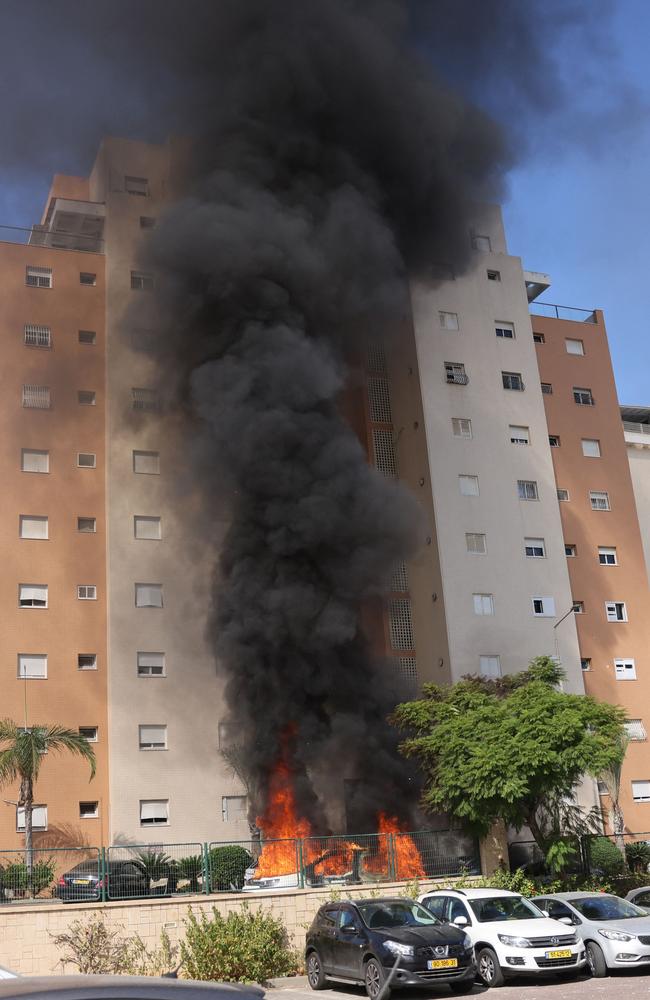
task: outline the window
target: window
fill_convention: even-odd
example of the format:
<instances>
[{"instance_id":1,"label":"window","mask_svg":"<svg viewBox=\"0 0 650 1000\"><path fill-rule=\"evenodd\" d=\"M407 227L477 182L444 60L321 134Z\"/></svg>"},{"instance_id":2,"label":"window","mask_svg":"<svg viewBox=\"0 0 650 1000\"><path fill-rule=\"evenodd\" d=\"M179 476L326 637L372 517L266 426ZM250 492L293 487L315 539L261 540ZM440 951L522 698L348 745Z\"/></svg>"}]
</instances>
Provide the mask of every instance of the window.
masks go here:
<instances>
[{"instance_id":1,"label":"window","mask_svg":"<svg viewBox=\"0 0 650 1000\"><path fill-rule=\"evenodd\" d=\"M576 614L585 614L585 608L584 601L580 600L573 600L572 605L572 611Z\"/></svg>"},{"instance_id":2,"label":"window","mask_svg":"<svg viewBox=\"0 0 650 1000\"><path fill-rule=\"evenodd\" d=\"M487 678L497 678L501 676L500 655L480 655L479 660L479 670L480 676Z\"/></svg>"},{"instance_id":3,"label":"window","mask_svg":"<svg viewBox=\"0 0 650 1000\"><path fill-rule=\"evenodd\" d=\"M77 453L77 466L81 468L89 468L93 469L96 468L96 455L93 453Z\"/></svg>"},{"instance_id":4,"label":"window","mask_svg":"<svg viewBox=\"0 0 650 1000\"><path fill-rule=\"evenodd\" d=\"M40 348L51 348L52 344L51 330L49 327L31 324L25 324L24 329L24 343L28 346Z\"/></svg>"},{"instance_id":5,"label":"window","mask_svg":"<svg viewBox=\"0 0 650 1000\"><path fill-rule=\"evenodd\" d=\"M557 488L556 492L558 501L563 502L567 502L570 498L568 489L562 488Z\"/></svg>"},{"instance_id":6,"label":"window","mask_svg":"<svg viewBox=\"0 0 650 1000\"><path fill-rule=\"evenodd\" d=\"M44 451L29 449L21 449L21 471L25 472L44 473L49 473L49 451Z\"/></svg>"},{"instance_id":7,"label":"window","mask_svg":"<svg viewBox=\"0 0 650 1000\"><path fill-rule=\"evenodd\" d=\"M156 390L145 388L132 388L132 410L147 411L151 412L159 410L159 398Z\"/></svg>"},{"instance_id":8,"label":"window","mask_svg":"<svg viewBox=\"0 0 650 1000\"><path fill-rule=\"evenodd\" d=\"M167 749L167 725L139 725L139 750L163 750Z\"/></svg>"},{"instance_id":9,"label":"window","mask_svg":"<svg viewBox=\"0 0 650 1000\"><path fill-rule=\"evenodd\" d=\"M391 592L408 592L409 588L408 576L406 564L403 561L397 564L392 573L389 588Z\"/></svg>"},{"instance_id":10,"label":"window","mask_svg":"<svg viewBox=\"0 0 650 1000\"><path fill-rule=\"evenodd\" d=\"M126 175L124 179L125 192L132 195L144 196L148 196L149 193L148 182L147 178L131 176Z\"/></svg>"},{"instance_id":11,"label":"window","mask_svg":"<svg viewBox=\"0 0 650 1000\"><path fill-rule=\"evenodd\" d=\"M163 599L162 584L135 583L135 607L150 607L163 608Z\"/></svg>"},{"instance_id":12,"label":"window","mask_svg":"<svg viewBox=\"0 0 650 1000\"><path fill-rule=\"evenodd\" d=\"M602 565L613 566L617 565L616 547L603 547L599 546L598 549L599 563Z\"/></svg>"},{"instance_id":13,"label":"window","mask_svg":"<svg viewBox=\"0 0 650 1000\"><path fill-rule=\"evenodd\" d=\"M632 741L645 741L647 738L647 734L642 719L635 719L633 720L628 720L624 725L628 738Z\"/></svg>"},{"instance_id":14,"label":"window","mask_svg":"<svg viewBox=\"0 0 650 1000\"><path fill-rule=\"evenodd\" d=\"M20 537L26 539L38 539L43 540L49 538L48 527L48 518L44 516L33 516L21 515L19 520L20 530Z\"/></svg>"},{"instance_id":15,"label":"window","mask_svg":"<svg viewBox=\"0 0 650 1000\"><path fill-rule=\"evenodd\" d=\"M633 799L635 801L645 802L650 801L650 781L646 780L634 780L631 782Z\"/></svg>"},{"instance_id":16,"label":"window","mask_svg":"<svg viewBox=\"0 0 650 1000\"><path fill-rule=\"evenodd\" d=\"M79 804L79 819L97 818L99 814L99 805L98 801L81 801Z\"/></svg>"},{"instance_id":17,"label":"window","mask_svg":"<svg viewBox=\"0 0 650 1000\"><path fill-rule=\"evenodd\" d=\"M92 517L77 517L77 531L83 533L96 533L96 518Z\"/></svg>"},{"instance_id":18,"label":"window","mask_svg":"<svg viewBox=\"0 0 650 1000\"><path fill-rule=\"evenodd\" d=\"M573 544L565 544L565 557L576 557L576 546Z\"/></svg>"},{"instance_id":19,"label":"window","mask_svg":"<svg viewBox=\"0 0 650 1000\"><path fill-rule=\"evenodd\" d=\"M96 585L78 585L77 590L77 595L79 600L97 600L97 590Z\"/></svg>"},{"instance_id":20,"label":"window","mask_svg":"<svg viewBox=\"0 0 650 1000\"><path fill-rule=\"evenodd\" d=\"M457 437L471 439L472 437L472 427L471 420L467 418L460 418L454 417L452 420L452 427L453 435Z\"/></svg>"},{"instance_id":21,"label":"window","mask_svg":"<svg viewBox=\"0 0 650 1000\"><path fill-rule=\"evenodd\" d=\"M465 533L467 552L477 554L486 554L486 535L481 533Z\"/></svg>"},{"instance_id":22,"label":"window","mask_svg":"<svg viewBox=\"0 0 650 1000\"><path fill-rule=\"evenodd\" d=\"M96 332L87 330L78 330L78 340L80 344L89 345L96 345Z\"/></svg>"},{"instance_id":23,"label":"window","mask_svg":"<svg viewBox=\"0 0 650 1000\"><path fill-rule=\"evenodd\" d=\"M136 290L153 290L154 286L154 277L152 273L136 271L131 271L131 289Z\"/></svg>"},{"instance_id":24,"label":"window","mask_svg":"<svg viewBox=\"0 0 650 1000\"><path fill-rule=\"evenodd\" d=\"M247 796L222 796L222 818L224 822L245 822L247 819Z\"/></svg>"},{"instance_id":25,"label":"window","mask_svg":"<svg viewBox=\"0 0 650 1000\"><path fill-rule=\"evenodd\" d=\"M543 538L524 538L525 548L525 554L527 557L538 558L545 558L545 543Z\"/></svg>"},{"instance_id":26,"label":"window","mask_svg":"<svg viewBox=\"0 0 650 1000\"><path fill-rule=\"evenodd\" d=\"M388 601L388 613L389 621L390 641L392 649L413 649L415 645L412 617L411 600L404 598L396 598Z\"/></svg>"},{"instance_id":27,"label":"window","mask_svg":"<svg viewBox=\"0 0 650 1000\"><path fill-rule=\"evenodd\" d=\"M552 383L547 383L541 382L541 388L542 394L552 394L553 392Z\"/></svg>"},{"instance_id":28,"label":"window","mask_svg":"<svg viewBox=\"0 0 650 1000\"><path fill-rule=\"evenodd\" d=\"M534 331L533 336L534 343L539 344L544 344L545 342L545 338L544 334L540 333L535 333Z\"/></svg>"},{"instance_id":29,"label":"window","mask_svg":"<svg viewBox=\"0 0 650 1000\"><path fill-rule=\"evenodd\" d=\"M134 520L134 535L136 539L157 540L161 540L161 517L155 517L135 515Z\"/></svg>"},{"instance_id":30,"label":"window","mask_svg":"<svg viewBox=\"0 0 650 1000\"><path fill-rule=\"evenodd\" d=\"M94 391L86 390L79 390L77 394L78 398L78 403L81 405L93 406L96 405L96 394Z\"/></svg>"},{"instance_id":31,"label":"window","mask_svg":"<svg viewBox=\"0 0 650 1000\"><path fill-rule=\"evenodd\" d=\"M503 388L516 391L524 391L524 384L520 373L510 372L502 372L502 380Z\"/></svg>"},{"instance_id":32,"label":"window","mask_svg":"<svg viewBox=\"0 0 650 1000\"><path fill-rule=\"evenodd\" d=\"M589 495L591 507L594 510L603 510L605 511L610 510L609 496L607 492L595 491L590 491Z\"/></svg>"},{"instance_id":33,"label":"window","mask_svg":"<svg viewBox=\"0 0 650 1000\"><path fill-rule=\"evenodd\" d=\"M140 821L141 825L164 825L169 823L169 800L140 800Z\"/></svg>"},{"instance_id":34,"label":"window","mask_svg":"<svg viewBox=\"0 0 650 1000\"><path fill-rule=\"evenodd\" d=\"M372 428L372 436L375 467L384 475L389 478L397 478L398 472L397 458L394 447L393 438L393 432L386 429Z\"/></svg>"},{"instance_id":35,"label":"window","mask_svg":"<svg viewBox=\"0 0 650 1000\"><path fill-rule=\"evenodd\" d=\"M625 602L617 602L606 602L605 604L607 620L610 622L628 622L626 607Z\"/></svg>"},{"instance_id":36,"label":"window","mask_svg":"<svg viewBox=\"0 0 650 1000\"><path fill-rule=\"evenodd\" d=\"M78 732L79 730L79 735L86 739L89 743L94 743L98 742L98 727L94 726L80 726Z\"/></svg>"},{"instance_id":37,"label":"window","mask_svg":"<svg viewBox=\"0 0 650 1000\"><path fill-rule=\"evenodd\" d=\"M517 485L518 497L522 500L539 500L537 483L534 481L528 481L518 480Z\"/></svg>"},{"instance_id":38,"label":"window","mask_svg":"<svg viewBox=\"0 0 650 1000\"><path fill-rule=\"evenodd\" d=\"M534 615L540 617L555 617L555 602L553 597L532 597L533 613Z\"/></svg>"},{"instance_id":39,"label":"window","mask_svg":"<svg viewBox=\"0 0 650 1000\"><path fill-rule=\"evenodd\" d=\"M439 311L439 317L440 325L443 329L450 330L459 330L459 323L458 314L454 312Z\"/></svg>"},{"instance_id":40,"label":"window","mask_svg":"<svg viewBox=\"0 0 650 1000\"><path fill-rule=\"evenodd\" d=\"M497 270L487 269L487 276L488 280L500 282L501 280L501 273Z\"/></svg>"},{"instance_id":41,"label":"window","mask_svg":"<svg viewBox=\"0 0 650 1000\"><path fill-rule=\"evenodd\" d=\"M473 249L475 249L484 252L491 252L491 241L489 236L484 235L474 234L471 241Z\"/></svg>"},{"instance_id":42,"label":"window","mask_svg":"<svg viewBox=\"0 0 650 1000\"><path fill-rule=\"evenodd\" d=\"M594 405L594 402L591 389L587 388L581 388L573 387L573 393L574 401L580 405Z\"/></svg>"},{"instance_id":43,"label":"window","mask_svg":"<svg viewBox=\"0 0 650 1000\"><path fill-rule=\"evenodd\" d=\"M585 352L584 349L584 344L582 340L570 339L566 338L565 341L566 352L570 354L583 356Z\"/></svg>"},{"instance_id":44,"label":"window","mask_svg":"<svg viewBox=\"0 0 650 1000\"><path fill-rule=\"evenodd\" d=\"M47 805L42 804L36 805L32 806L32 829L44 831L48 829L48 822ZM25 807L17 807L16 820L16 827L18 832L23 832L25 829Z\"/></svg>"},{"instance_id":45,"label":"window","mask_svg":"<svg viewBox=\"0 0 650 1000\"><path fill-rule=\"evenodd\" d=\"M500 320L495 326L495 333L497 338L506 339L514 339L515 335L513 323L501 322Z\"/></svg>"},{"instance_id":46,"label":"window","mask_svg":"<svg viewBox=\"0 0 650 1000\"><path fill-rule=\"evenodd\" d=\"M469 382L469 378L465 371L465 364L445 362L444 368L445 366L446 381L451 384L467 385Z\"/></svg>"},{"instance_id":47,"label":"window","mask_svg":"<svg viewBox=\"0 0 650 1000\"><path fill-rule=\"evenodd\" d=\"M133 451L133 473L159 475L160 473L160 452L137 451Z\"/></svg>"},{"instance_id":48,"label":"window","mask_svg":"<svg viewBox=\"0 0 650 1000\"><path fill-rule=\"evenodd\" d=\"M561 446L560 437L557 435L549 435L549 446L552 448L557 448Z\"/></svg>"},{"instance_id":49,"label":"window","mask_svg":"<svg viewBox=\"0 0 650 1000\"><path fill-rule=\"evenodd\" d=\"M48 585L19 584L19 608L48 608Z\"/></svg>"},{"instance_id":50,"label":"window","mask_svg":"<svg viewBox=\"0 0 650 1000\"><path fill-rule=\"evenodd\" d=\"M598 794L602 796L603 795L609 795L609 790L607 785L605 781L598 780L597 783Z\"/></svg>"},{"instance_id":51,"label":"window","mask_svg":"<svg viewBox=\"0 0 650 1000\"><path fill-rule=\"evenodd\" d=\"M97 655L94 653L87 653L85 654L78 654L77 659L77 665L79 670L97 670Z\"/></svg>"},{"instance_id":52,"label":"window","mask_svg":"<svg viewBox=\"0 0 650 1000\"><path fill-rule=\"evenodd\" d=\"M155 228L156 223L156 219L154 217L140 216L139 223L141 229L151 229Z\"/></svg>"},{"instance_id":53,"label":"window","mask_svg":"<svg viewBox=\"0 0 650 1000\"><path fill-rule=\"evenodd\" d=\"M88 286L96 286L96 274L88 272L80 272L80 284Z\"/></svg>"},{"instance_id":54,"label":"window","mask_svg":"<svg viewBox=\"0 0 650 1000\"><path fill-rule=\"evenodd\" d=\"M165 676L165 654L161 652L143 652L137 652L137 675L140 677L160 677Z\"/></svg>"},{"instance_id":55,"label":"window","mask_svg":"<svg viewBox=\"0 0 650 1000\"><path fill-rule=\"evenodd\" d=\"M460 494L466 496L479 496L479 481L477 476L471 475L458 475Z\"/></svg>"},{"instance_id":56,"label":"window","mask_svg":"<svg viewBox=\"0 0 650 1000\"><path fill-rule=\"evenodd\" d=\"M43 679L47 678L47 654L18 654L18 677L21 679Z\"/></svg>"},{"instance_id":57,"label":"window","mask_svg":"<svg viewBox=\"0 0 650 1000\"><path fill-rule=\"evenodd\" d=\"M494 602L493 595L489 594L475 594L473 596L474 614L482 616L489 616L494 615Z\"/></svg>"},{"instance_id":58,"label":"window","mask_svg":"<svg viewBox=\"0 0 650 1000\"><path fill-rule=\"evenodd\" d=\"M386 377L373 375L368 377L367 382L367 390L370 420L374 422L392 424L392 418L389 381Z\"/></svg>"},{"instance_id":59,"label":"window","mask_svg":"<svg viewBox=\"0 0 650 1000\"><path fill-rule=\"evenodd\" d=\"M52 268L46 267L26 266L26 285L32 287L51 289L53 282L53 277Z\"/></svg>"},{"instance_id":60,"label":"window","mask_svg":"<svg viewBox=\"0 0 650 1000\"><path fill-rule=\"evenodd\" d=\"M46 386L32 385L25 384L22 388L22 407L29 408L50 409L51 405L51 397L50 388Z\"/></svg>"},{"instance_id":61,"label":"window","mask_svg":"<svg viewBox=\"0 0 650 1000\"><path fill-rule=\"evenodd\" d=\"M581 658L581 671L587 671L591 670L591 658Z\"/></svg>"},{"instance_id":62,"label":"window","mask_svg":"<svg viewBox=\"0 0 650 1000\"><path fill-rule=\"evenodd\" d=\"M582 439L582 452L585 457L590 457L597 458L601 457L600 444L599 440L593 439Z\"/></svg>"},{"instance_id":63,"label":"window","mask_svg":"<svg viewBox=\"0 0 650 1000\"><path fill-rule=\"evenodd\" d=\"M530 442L529 428L524 426L509 425L510 443L524 445L528 445Z\"/></svg>"}]
</instances>

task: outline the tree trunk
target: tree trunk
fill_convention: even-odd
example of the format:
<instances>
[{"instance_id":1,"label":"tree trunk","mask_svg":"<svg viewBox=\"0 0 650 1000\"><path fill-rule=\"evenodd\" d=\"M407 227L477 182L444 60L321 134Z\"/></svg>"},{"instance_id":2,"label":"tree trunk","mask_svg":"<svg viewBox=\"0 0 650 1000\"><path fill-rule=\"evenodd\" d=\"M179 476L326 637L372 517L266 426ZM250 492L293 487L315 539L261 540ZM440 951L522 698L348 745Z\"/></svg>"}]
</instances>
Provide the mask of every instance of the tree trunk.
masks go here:
<instances>
[{"instance_id":1,"label":"tree trunk","mask_svg":"<svg viewBox=\"0 0 650 1000\"><path fill-rule=\"evenodd\" d=\"M20 803L24 809L25 858L25 862L27 871L27 882L30 887L32 883L33 863L33 784L30 778L24 776L21 781L20 796Z\"/></svg>"},{"instance_id":2,"label":"tree trunk","mask_svg":"<svg viewBox=\"0 0 650 1000\"><path fill-rule=\"evenodd\" d=\"M611 810L611 820L615 843L625 859L625 840L624 835L625 825L623 812L617 800L613 800Z\"/></svg>"}]
</instances>

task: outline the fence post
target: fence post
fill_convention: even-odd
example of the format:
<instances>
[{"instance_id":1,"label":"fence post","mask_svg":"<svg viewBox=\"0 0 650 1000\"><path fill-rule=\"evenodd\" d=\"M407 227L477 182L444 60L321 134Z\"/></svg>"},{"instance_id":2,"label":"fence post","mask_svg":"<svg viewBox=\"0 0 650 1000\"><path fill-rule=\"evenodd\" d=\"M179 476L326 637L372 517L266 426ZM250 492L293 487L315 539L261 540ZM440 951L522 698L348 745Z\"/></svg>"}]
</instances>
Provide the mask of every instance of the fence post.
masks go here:
<instances>
[{"instance_id":1,"label":"fence post","mask_svg":"<svg viewBox=\"0 0 650 1000\"><path fill-rule=\"evenodd\" d=\"M99 872L102 886L101 893L101 902L107 902L107 881L108 867L106 857L106 848L102 847L99 852L98 865L99 863Z\"/></svg>"},{"instance_id":2,"label":"fence post","mask_svg":"<svg viewBox=\"0 0 650 1000\"><path fill-rule=\"evenodd\" d=\"M387 838L387 865L388 871L387 873L390 880L396 881L398 877L397 864L397 855L395 841L395 835L391 833L385 835Z\"/></svg>"},{"instance_id":3,"label":"fence post","mask_svg":"<svg viewBox=\"0 0 650 1000\"><path fill-rule=\"evenodd\" d=\"M203 885L205 894L210 894L211 890L210 880L210 862L208 844L209 843L205 842L202 849L203 857Z\"/></svg>"},{"instance_id":4,"label":"fence post","mask_svg":"<svg viewBox=\"0 0 650 1000\"><path fill-rule=\"evenodd\" d=\"M589 841L590 839L588 835L583 835L580 841L583 867L586 875L591 875L591 861L589 845Z\"/></svg>"},{"instance_id":5,"label":"fence post","mask_svg":"<svg viewBox=\"0 0 650 1000\"><path fill-rule=\"evenodd\" d=\"M296 859L298 878L298 888L304 888L305 883L303 863L304 859L303 852L303 843L302 839L296 839Z\"/></svg>"}]
</instances>

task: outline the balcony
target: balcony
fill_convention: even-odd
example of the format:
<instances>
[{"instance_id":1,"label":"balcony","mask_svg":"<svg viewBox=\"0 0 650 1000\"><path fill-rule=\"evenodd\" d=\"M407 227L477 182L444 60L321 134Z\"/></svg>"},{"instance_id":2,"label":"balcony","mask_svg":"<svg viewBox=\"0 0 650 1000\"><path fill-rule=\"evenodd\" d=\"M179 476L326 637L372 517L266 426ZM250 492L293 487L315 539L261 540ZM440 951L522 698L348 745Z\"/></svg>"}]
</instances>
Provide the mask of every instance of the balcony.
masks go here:
<instances>
[{"instance_id":1,"label":"balcony","mask_svg":"<svg viewBox=\"0 0 650 1000\"><path fill-rule=\"evenodd\" d=\"M582 323L597 324L596 310L588 310L550 303L531 301L529 304L529 310L532 315L544 316Z\"/></svg>"},{"instance_id":2,"label":"balcony","mask_svg":"<svg viewBox=\"0 0 650 1000\"><path fill-rule=\"evenodd\" d=\"M446 371L446 382L450 384L465 385L469 384L469 376L463 372L456 372Z\"/></svg>"},{"instance_id":3,"label":"balcony","mask_svg":"<svg viewBox=\"0 0 650 1000\"><path fill-rule=\"evenodd\" d=\"M104 232L105 204L61 198L51 198L44 224L32 227L29 243L33 245L99 253L103 253L104 243L103 238Z\"/></svg>"}]
</instances>

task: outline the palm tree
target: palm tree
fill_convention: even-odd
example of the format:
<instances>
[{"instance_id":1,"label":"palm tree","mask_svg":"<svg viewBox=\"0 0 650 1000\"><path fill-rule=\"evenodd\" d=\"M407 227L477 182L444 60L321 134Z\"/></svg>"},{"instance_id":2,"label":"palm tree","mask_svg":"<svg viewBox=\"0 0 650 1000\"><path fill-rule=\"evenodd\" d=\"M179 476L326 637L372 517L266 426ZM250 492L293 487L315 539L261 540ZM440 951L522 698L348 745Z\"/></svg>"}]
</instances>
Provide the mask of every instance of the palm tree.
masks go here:
<instances>
[{"instance_id":1,"label":"palm tree","mask_svg":"<svg viewBox=\"0 0 650 1000\"><path fill-rule=\"evenodd\" d=\"M623 735L620 742L620 759L608 769L599 775L600 780L605 784L610 798L611 807L610 812L610 819L616 845L625 859L625 823L623 811L620 802L621 778L623 762L629 743L628 735Z\"/></svg>"},{"instance_id":2,"label":"palm tree","mask_svg":"<svg viewBox=\"0 0 650 1000\"><path fill-rule=\"evenodd\" d=\"M91 781L95 774L96 763L94 750L86 738L75 731L58 725L38 725L28 728L17 726L11 719L1 719L0 724L0 787L19 780L20 786L17 806L24 808L26 865L30 874L33 865L32 820L34 797L34 787L38 779L45 754L67 752L84 758L89 762Z\"/></svg>"}]
</instances>

